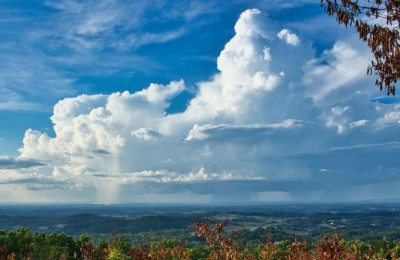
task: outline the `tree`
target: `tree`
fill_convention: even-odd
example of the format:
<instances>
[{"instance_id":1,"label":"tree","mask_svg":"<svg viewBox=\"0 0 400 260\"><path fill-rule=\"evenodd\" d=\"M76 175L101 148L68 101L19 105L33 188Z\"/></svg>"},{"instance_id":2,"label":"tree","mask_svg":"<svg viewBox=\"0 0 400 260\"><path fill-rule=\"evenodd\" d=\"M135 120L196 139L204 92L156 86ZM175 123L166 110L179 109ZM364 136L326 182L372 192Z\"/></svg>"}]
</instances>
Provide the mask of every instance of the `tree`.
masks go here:
<instances>
[{"instance_id":1,"label":"tree","mask_svg":"<svg viewBox=\"0 0 400 260\"><path fill-rule=\"evenodd\" d=\"M395 86L400 77L400 36L399 32L400 18L400 0L321 0L321 6L325 8L325 12L330 16L335 16L338 23L347 26L354 26L361 40L367 43L370 48L374 58L369 66L366 73L370 75L374 72L378 76L374 84L382 90L384 88L388 95L395 95Z\"/></svg>"}]
</instances>

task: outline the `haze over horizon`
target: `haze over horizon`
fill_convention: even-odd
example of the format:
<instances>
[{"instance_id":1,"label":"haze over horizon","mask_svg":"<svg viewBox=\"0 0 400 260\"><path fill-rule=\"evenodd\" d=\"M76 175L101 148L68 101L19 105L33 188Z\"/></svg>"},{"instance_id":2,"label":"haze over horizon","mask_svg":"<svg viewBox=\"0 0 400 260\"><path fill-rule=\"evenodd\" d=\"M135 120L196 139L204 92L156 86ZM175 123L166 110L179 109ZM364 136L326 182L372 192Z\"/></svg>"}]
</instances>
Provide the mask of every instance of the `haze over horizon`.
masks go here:
<instances>
[{"instance_id":1,"label":"haze over horizon","mask_svg":"<svg viewBox=\"0 0 400 260\"><path fill-rule=\"evenodd\" d=\"M358 39L353 29L340 26L319 7L319 1L304 0L289 4L282 0L221 2L216 0L198 1L121 1L31 0L23 3L7 0L0 3L0 59L0 113L2 120L0 131L0 203L253 203L276 202L345 202L400 199L400 162L395 159L399 152L400 105L398 97L387 97L374 86L375 77L365 75L372 56L366 45Z\"/></svg>"}]
</instances>

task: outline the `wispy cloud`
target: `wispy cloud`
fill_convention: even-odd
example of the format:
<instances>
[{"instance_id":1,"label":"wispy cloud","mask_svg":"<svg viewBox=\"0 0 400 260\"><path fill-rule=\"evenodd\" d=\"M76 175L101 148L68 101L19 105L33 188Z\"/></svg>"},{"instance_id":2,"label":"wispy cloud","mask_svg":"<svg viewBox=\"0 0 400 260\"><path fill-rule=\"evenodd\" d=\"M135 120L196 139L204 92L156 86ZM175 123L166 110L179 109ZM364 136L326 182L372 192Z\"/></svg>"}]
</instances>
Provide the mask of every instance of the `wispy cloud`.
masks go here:
<instances>
[{"instance_id":1,"label":"wispy cloud","mask_svg":"<svg viewBox=\"0 0 400 260\"><path fill-rule=\"evenodd\" d=\"M203 14L210 14L210 9L197 10L198 3L190 1L185 4L187 13L192 10L192 14L177 13L171 16L171 11L180 6L178 2L158 1L81 1L69 0L55 1L49 0L28 10L12 5L5 5L0 13L4 14L0 20L0 58L3 62L0 66L0 86L2 94L0 98L0 110L25 110L50 111L55 102L61 98L75 95L84 90L90 90L94 83L82 83L82 78L89 77L101 77L108 76L131 77L137 73L145 73L163 68L155 60L136 53L135 50L143 46L168 42L181 37L189 32L188 24Z\"/></svg>"},{"instance_id":2,"label":"wispy cloud","mask_svg":"<svg viewBox=\"0 0 400 260\"><path fill-rule=\"evenodd\" d=\"M187 31L186 24L202 15L216 12L217 9L212 1L203 2L191 1L178 2L154 1L136 1L132 2L120 1L86 1L64 0L62 1L46 1L49 6L58 10L52 17L56 20L55 27L55 33L64 40L60 44L65 44L76 51L84 52L93 49L102 49L113 48L120 51L136 49L144 45L167 42L183 36ZM167 21L176 21L179 23L175 26L169 25ZM158 13L159 18L147 14ZM156 30L146 29L145 28L157 28ZM163 30L158 29L163 26Z\"/></svg>"}]
</instances>

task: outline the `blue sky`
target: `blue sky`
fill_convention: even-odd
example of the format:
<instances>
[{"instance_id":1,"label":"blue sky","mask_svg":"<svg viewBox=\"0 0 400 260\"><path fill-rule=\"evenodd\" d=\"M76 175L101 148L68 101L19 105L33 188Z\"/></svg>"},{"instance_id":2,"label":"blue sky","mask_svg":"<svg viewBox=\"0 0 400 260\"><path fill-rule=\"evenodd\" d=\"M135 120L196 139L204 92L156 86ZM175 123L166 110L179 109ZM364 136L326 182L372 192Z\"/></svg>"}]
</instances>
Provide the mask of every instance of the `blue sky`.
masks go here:
<instances>
[{"instance_id":1,"label":"blue sky","mask_svg":"<svg viewBox=\"0 0 400 260\"><path fill-rule=\"evenodd\" d=\"M399 164L395 159L400 147L399 138L400 106L396 97L387 98L373 86L374 77L365 75L371 56L365 44L359 41L352 28L339 27L333 18L325 16L317 1L307 0L292 2L278 0L260 1L119 1L115 0L93 1L62 0L34 1L7 1L0 2L0 117L0 202L79 202L104 203L149 202L206 203L214 202L241 203L288 201L301 202L324 201L356 201L400 198Z\"/></svg>"}]
</instances>

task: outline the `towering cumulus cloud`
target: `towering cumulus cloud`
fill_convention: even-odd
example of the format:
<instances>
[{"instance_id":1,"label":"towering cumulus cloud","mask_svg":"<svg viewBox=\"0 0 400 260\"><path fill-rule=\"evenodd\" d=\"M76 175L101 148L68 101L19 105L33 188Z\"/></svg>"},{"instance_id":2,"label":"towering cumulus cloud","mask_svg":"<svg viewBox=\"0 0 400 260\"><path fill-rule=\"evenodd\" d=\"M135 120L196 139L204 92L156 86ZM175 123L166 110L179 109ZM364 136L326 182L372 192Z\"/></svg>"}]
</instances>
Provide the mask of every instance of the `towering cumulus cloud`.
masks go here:
<instances>
[{"instance_id":1,"label":"towering cumulus cloud","mask_svg":"<svg viewBox=\"0 0 400 260\"><path fill-rule=\"evenodd\" d=\"M3 160L11 165L2 168L1 182L9 186L24 185L24 194L46 194L57 192L63 196L60 200L111 202L152 201L175 200L180 202L310 200L334 200L379 198L400 195L382 192L382 187L390 188L399 183L398 168L400 163L390 156L399 152L400 144L392 133L399 130L400 108L397 104L385 105L379 99L371 103L366 85L371 83L363 77L368 53L366 49L342 40L317 57L311 43L296 32L282 27L259 10L252 9L242 13L235 26L235 34L220 53L217 64L219 72L207 80L197 84L197 93L183 112L172 114L165 113L176 96L186 89L184 80L174 81L166 85L155 84L135 93L124 92L107 95L82 95L61 100L55 105L52 120L55 136L29 129L25 134L19 158ZM72 194L80 194L84 199L77 198ZM334 191L340 187L340 194Z\"/></svg>"}]
</instances>

